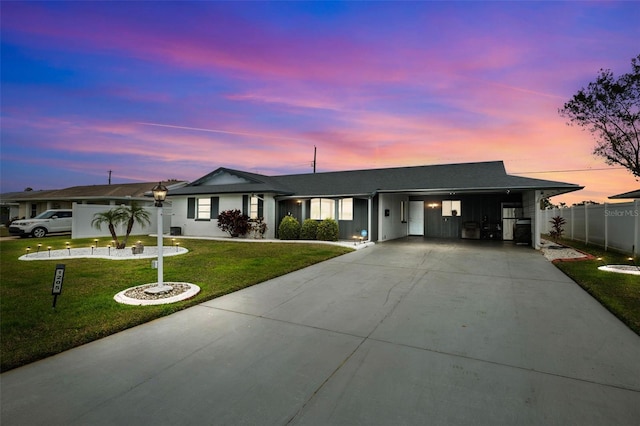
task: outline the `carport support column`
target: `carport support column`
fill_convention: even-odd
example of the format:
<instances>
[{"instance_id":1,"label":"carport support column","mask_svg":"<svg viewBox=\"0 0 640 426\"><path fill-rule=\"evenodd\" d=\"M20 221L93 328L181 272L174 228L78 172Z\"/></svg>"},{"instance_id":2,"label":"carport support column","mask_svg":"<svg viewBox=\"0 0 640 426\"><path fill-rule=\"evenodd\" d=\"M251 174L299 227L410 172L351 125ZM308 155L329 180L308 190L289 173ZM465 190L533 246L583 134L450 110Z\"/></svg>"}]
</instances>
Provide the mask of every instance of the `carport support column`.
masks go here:
<instances>
[{"instance_id":1,"label":"carport support column","mask_svg":"<svg viewBox=\"0 0 640 426\"><path fill-rule=\"evenodd\" d=\"M533 233L532 237L533 247L537 250L541 249L540 240L540 228L542 221L542 212L540 206L541 201L544 197L542 191L535 191L534 204L533 208L535 212L534 216L534 220L532 224L531 231Z\"/></svg>"},{"instance_id":2,"label":"carport support column","mask_svg":"<svg viewBox=\"0 0 640 426\"><path fill-rule=\"evenodd\" d=\"M369 242L371 241L372 229L372 224L373 204L373 199L374 198L370 197L367 199L368 205L368 223L367 227L368 227L367 241Z\"/></svg>"}]
</instances>

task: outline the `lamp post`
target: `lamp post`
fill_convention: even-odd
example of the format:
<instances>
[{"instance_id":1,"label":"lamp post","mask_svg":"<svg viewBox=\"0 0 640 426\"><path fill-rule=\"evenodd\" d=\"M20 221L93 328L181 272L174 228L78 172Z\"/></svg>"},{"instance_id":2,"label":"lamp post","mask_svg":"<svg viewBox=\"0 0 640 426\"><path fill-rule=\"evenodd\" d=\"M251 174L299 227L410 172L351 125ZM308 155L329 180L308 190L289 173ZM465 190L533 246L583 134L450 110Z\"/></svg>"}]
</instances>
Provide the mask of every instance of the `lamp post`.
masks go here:
<instances>
[{"instance_id":1,"label":"lamp post","mask_svg":"<svg viewBox=\"0 0 640 426\"><path fill-rule=\"evenodd\" d=\"M157 235L158 257L157 263L158 279L157 286L147 289L146 292L155 294L167 292L172 290L172 286L165 286L163 282L163 203L165 201L168 190L166 187L160 183L152 188L153 195L158 212L157 219L158 223L157 228Z\"/></svg>"}]
</instances>

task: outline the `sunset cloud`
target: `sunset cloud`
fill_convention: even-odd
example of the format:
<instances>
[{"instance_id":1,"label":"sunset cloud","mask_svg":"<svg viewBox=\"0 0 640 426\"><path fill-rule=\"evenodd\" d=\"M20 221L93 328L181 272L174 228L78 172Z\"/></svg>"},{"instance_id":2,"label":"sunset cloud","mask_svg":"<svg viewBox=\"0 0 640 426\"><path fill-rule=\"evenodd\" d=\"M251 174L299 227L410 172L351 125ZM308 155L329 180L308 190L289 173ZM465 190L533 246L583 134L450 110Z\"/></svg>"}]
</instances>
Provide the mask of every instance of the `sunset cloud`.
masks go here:
<instances>
[{"instance_id":1,"label":"sunset cloud","mask_svg":"<svg viewBox=\"0 0 640 426\"><path fill-rule=\"evenodd\" d=\"M582 3L457 2L345 3L125 2L7 2L2 5L1 25L2 45L2 191L57 188L75 184L104 183L108 169L125 181L153 181L170 178L193 180L221 166L269 174L310 172L314 145L318 150L318 169L323 171L460 162L504 160L509 173L548 172L529 176L586 185L585 190L562 198L570 203L586 199L605 201L609 195L635 189L639 184L627 171L611 168L592 155L594 141L589 133L567 125L557 111L574 93L594 78L600 68L610 68L617 74L629 71L630 59L638 54L640 6L632 2Z\"/></svg>"}]
</instances>

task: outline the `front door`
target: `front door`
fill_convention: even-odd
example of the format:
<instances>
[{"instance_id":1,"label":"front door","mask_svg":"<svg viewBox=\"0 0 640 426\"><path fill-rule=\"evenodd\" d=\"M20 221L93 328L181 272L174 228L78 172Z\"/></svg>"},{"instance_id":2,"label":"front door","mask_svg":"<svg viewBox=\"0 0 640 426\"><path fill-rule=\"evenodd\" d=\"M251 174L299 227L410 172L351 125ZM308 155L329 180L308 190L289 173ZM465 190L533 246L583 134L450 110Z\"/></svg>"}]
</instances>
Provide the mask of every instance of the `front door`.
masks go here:
<instances>
[{"instance_id":1,"label":"front door","mask_svg":"<svg viewBox=\"0 0 640 426\"><path fill-rule=\"evenodd\" d=\"M409 208L409 235L424 235L424 201L410 201Z\"/></svg>"}]
</instances>

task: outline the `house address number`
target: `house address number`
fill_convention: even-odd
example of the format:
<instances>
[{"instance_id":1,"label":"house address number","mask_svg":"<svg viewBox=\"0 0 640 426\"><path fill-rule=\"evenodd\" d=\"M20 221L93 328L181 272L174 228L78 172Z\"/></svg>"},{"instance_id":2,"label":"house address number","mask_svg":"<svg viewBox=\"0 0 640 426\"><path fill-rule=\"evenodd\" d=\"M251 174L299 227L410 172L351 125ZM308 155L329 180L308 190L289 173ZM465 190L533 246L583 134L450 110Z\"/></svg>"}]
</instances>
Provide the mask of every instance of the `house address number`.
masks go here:
<instances>
[{"instance_id":1,"label":"house address number","mask_svg":"<svg viewBox=\"0 0 640 426\"><path fill-rule=\"evenodd\" d=\"M57 264L54 276L52 290L52 295L57 295L61 294L64 276L65 268L65 264Z\"/></svg>"},{"instance_id":2,"label":"house address number","mask_svg":"<svg viewBox=\"0 0 640 426\"><path fill-rule=\"evenodd\" d=\"M55 270L52 288L53 302L53 308L56 308L57 296L61 294L64 277L65 269L65 264L57 264Z\"/></svg>"}]
</instances>

